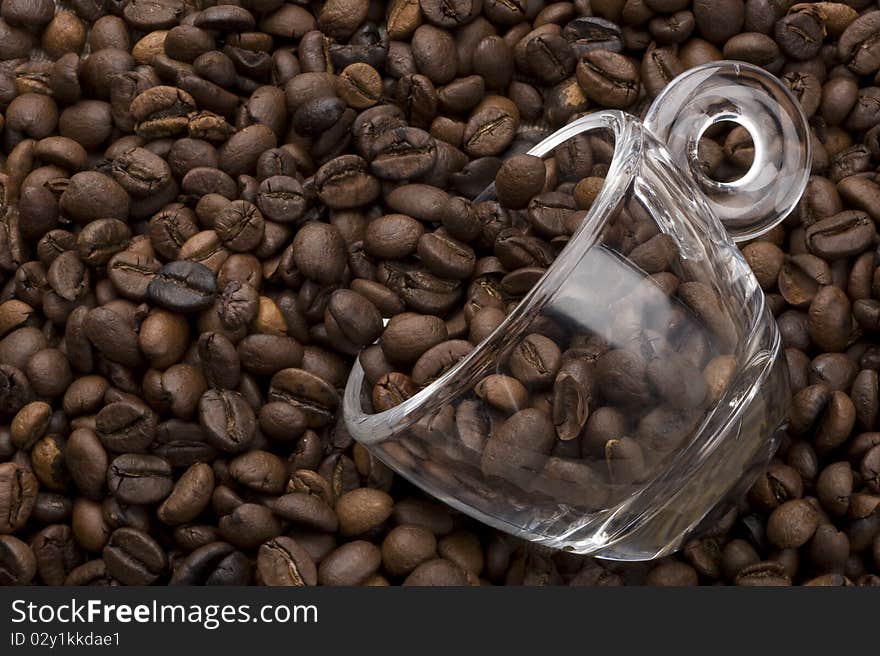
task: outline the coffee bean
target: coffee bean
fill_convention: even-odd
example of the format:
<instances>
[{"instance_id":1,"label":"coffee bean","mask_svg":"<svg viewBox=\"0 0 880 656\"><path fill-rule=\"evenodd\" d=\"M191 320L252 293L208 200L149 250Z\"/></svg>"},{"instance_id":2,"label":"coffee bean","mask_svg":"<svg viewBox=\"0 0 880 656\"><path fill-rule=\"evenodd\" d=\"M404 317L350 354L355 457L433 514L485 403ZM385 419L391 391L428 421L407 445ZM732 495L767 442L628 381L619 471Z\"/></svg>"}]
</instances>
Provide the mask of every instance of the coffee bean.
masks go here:
<instances>
[{"instance_id":1,"label":"coffee bean","mask_svg":"<svg viewBox=\"0 0 880 656\"><path fill-rule=\"evenodd\" d=\"M272 378L269 391L269 399L273 401L284 401L292 404L304 413L310 427L319 427L331 422L333 414L340 400L334 389L318 376L304 370L295 368L289 368L277 372Z\"/></svg>"},{"instance_id":2,"label":"coffee bean","mask_svg":"<svg viewBox=\"0 0 880 656\"><path fill-rule=\"evenodd\" d=\"M97 414L95 418L95 426L97 434L103 444L108 450L120 453L128 452L133 453L143 452L151 444L155 434L157 419L157 415L144 404L123 400L106 404Z\"/></svg>"},{"instance_id":3,"label":"coffee bean","mask_svg":"<svg viewBox=\"0 0 880 656\"><path fill-rule=\"evenodd\" d=\"M102 555L108 571L114 578L127 585L151 585L161 576L167 565L166 556L160 545L145 533L136 529L126 527L118 529L112 533Z\"/></svg>"},{"instance_id":4,"label":"coffee bean","mask_svg":"<svg viewBox=\"0 0 880 656\"><path fill-rule=\"evenodd\" d=\"M786 502L773 511L768 519L767 530L767 537L773 544L780 548L796 548L802 546L811 538L817 527L817 519L815 511L806 500L796 499Z\"/></svg>"},{"instance_id":5,"label":"coffee bean","mask_svg":"<svg viewBox=\"0 0 880 656\"><path fill-rule=\"evenodd\" d=\"M216 279L213 273L205 266L198 263L184 260L177 260L167 264L157 271L153 280L149 283L147 291L150 300L167 309L177 312L189 313L205 309L213 303L216 287Z\"/></svg>"},{"instance_id":6,"label":"coffee bean","mask_svg":"<svg viewBox=\"0 0 880 656\"><path fill-rule=\"evenodd\" d=\"M0 463L0 506L2 521L0 521L0 533L9 534L18 531L27 521L33 509L37 493L38 481L31 471L11 462Z\"/></svg>"},{"instance_id":7,"label":"coffee bean","mask_svg":"<svg viewBox=\"0 0 880 656\"><path fill-rule=\"evenodd\" d=\"M510 209L520 209L526 206L531 198L539 193L543 188L546 177L546 168L543 159L529 155L519 155L508 160L503 164L495 178L496 192L501 203Z\"/></svg>"},{"instance_id":8,"label":"coffee bean","mask_svg":"<svg viewBox=\"0 0 880 656\"><path fill-rule=\"evenodd\" d=\"M138 345L138 336L133 326L120 314L106 307L99 307L90 310L85 319L83 326L85 334L96 348L108 359L123 365L133 367L140 365L142 360Z\"/></svg>"},{"instance_id":9,"label":"coffee bean","mask_svg":"<svg viewBox=\"0 0 880 656\"><path fill-rule=\"evenodd\" d=\"M158 508L157 515L162 522L171 525L181 524L194 520L208 505L214 486L214 476L210 466L204 463L197 463L188 468L174 485L173 489Z\"/></svg>"},{"instance_id":10,"label":"coffee bean","mask_svg":"<svg viewBox=\"0 0 880 656\"><path fill-rule=\"evenodd\" d=\"M293 243L293 256L297 267L303 275L320 283L327 284L337 281L342 275L346 266L344 241L338 230L333 226L317 222L312 222L305 225L298 231Z\"/></svg>"},{"instance_id":11,"label":"coffee bean","mask_svg":"<svg viewBox=\"0 0 880 656\"><path fill-rule=\"evenodd\" d=\"M384 521L391 515L393 503L391 497L382 491L369 488L359 488L343 495L336 501L336 512L339 519L339 531L346 536L358 536L369 532L381 526Z\"/></svg>"},{"instance_id":12,"label":"coffee bean","mask_svg":"<svg viewBox=\"0 0 880 656\"><path fill-rule=\"evenodd\" d=\"M530 408L518 412L505 421L492 435L486 444L482 461L482 469L488 475L511 476L515 482L522 484L526 477L533 475L541 466L555 439L555 429L549 416L539 410Z\"/></svg>"},{"instance_id":13,"label":"coffee bean","mask_svg":"<svg viewBox=\"0 0 880 656\"><path fill-rule=\"evenodd\" d=\"M422 562L411 572L403 582L403 586L463 586L468 585L468 580L464 570L449 560L442 558L438 558Z\"/></svg>"},{"instance_id":14,"label":"coffee bean","mask_svg":"<svg viewBox=\"0 0 880 656\"><path fill-rule=\"evenodd\" d=\"M107 477L108 487L111 493L124 503L137 504L145 504L156 503L163 500L171 492L173 485L171 467L164 459L155 456L134 454L124 454L115 458L110 464Z\"/></svg>"},{"instance_id":15,"label":"coffee bean","mask_svg":"<svg viewBox=\"0 0 880 656\"><path fill-rule=\"evenodd\" d=\"M676 561L667 561L652 568L647 577L646 584L652 586L672 586L676 587L693 586L698 584L697 572L688 564Z\"/></svg>"},{"instance_id":16,"label":"coffee bean","mask_svg":"<svg viewBox=\"0 0 880 656\"><path fill-rule=\"evenodd\" d=\"M278 537L264 544L260 547L257 559L257 569L264 584L288 586L305 585L313 586L317 584L317 569L313 560L306 550L293 539L286 537Z\"/></svg>"},{"instance_id":17,"label":"coffee bean","mask_svg":"<svg viewBox=\"0 0 880 656\"><path fill-rule=\"evenodd\" d=\"M466 125L463 136L463 150L473 158L499 155L512 141L520 121L519 110L514 104L506 99L495 96L488 96L473 111Z\"/></svg>"},{"instance_id":18,"label":"coffee bean","mask_svg":"<svg viewBox=\"0 0 880 656\"><path fill-rule=\"evenodd\" d=\"M68 439L64 454L67 468L73 481L81 493L89 498L97 500L101 498L104 492L108 463L106 451L95 433L89 429L82 428L72 432Z\"/></svg>"},{"instance_id":19,"label":"coffee bean","mask_svg":"<svg viewBox=\"0 0 880 656\"><path fill-rule=\"evenodd\" d=\"M227 541L242 549L253 549L262 543L278 536L281 532L280 526L269 509L259 505L248 503L243 503L237 507L230 513L221 517L219 523L220 532Z\"/></svg>"},{"instance_id":20,"label":"coffee bean","mask_svg":"<svg viewBox=\"0 0 880 656\"><path fill-rule=\"evenodd\" d=\"M381 563L381 553L379 549L369 542L362 540L355 540L339 547L326 556L321 562L318 568L318 584L332 586L359 585L378 570Z\"/></svg>"},{"instance_id":21,"label":"coffee bean","mask_svg":"<svg viewBox=\"0 0 880 656\"><path fill-rule=\"evenodd\" d=\"M34 553L28 545L12 535L0 535L0 584L5 586L20 585L29 585L36 574L37 562Z\"/></svg>"},{"instance_id":22,"label":"coffee bean","mask_svg":"<svg viewBox=\"0 0 880 656\"><path fill-rule=\"evenodd\" d=\"M421 223L408 216L400 214L391 214L380 217L373 221L367 226L364 236L364 247L368 254L378 258L387 259L402 259L416 252L420 239L425 233L425 229Z\"/></svg>"},{"instance_id":23,"label":"coffee bean","mask_svg":"<svg viewBox=\"0 0 880 656\"><path fill-rule=\"evenodd\" d=\"M256 426L256 420L254 412L241 393L225 389L208 389L199 400L199 422L205 432L207 442L225 452L236 453L248 449L254 437Z\"/></svg>"},{"instance_id":24,"label":"coffee bean","mask_svg":"<svg viewBox=\"0 0 880 656\"><path fill-rule=\"evenodd\" d=\"M827 351L842 351L849 342L852 330L851 308L850 303L844 292L835 286L829 285L819 290L810 305L809 312L809 335L815 344Z\"/></svg>"},{"instance_id":25,"label":"coffee bean","mask_svg":"<svg viewBox=\"0 0 880 656\"><path fill-rule=\"evenodd\" d=\"M596 49L583 53L576 70L578 83L588 98L607 107L624 108L636 101L640 87L639 73L633 64L622 55L607 50Z\"/></svg>"},{"instance_id":26,"label":"coffee bean","mask_svg":"<svg viewBox=\"0 0 880 656\"><path fill-rule=\"evenodd\" d=\"M853 20L841 34L837 49L840 57L852 71L858 74L869 74L875 72L880 66L874 41L874 37L880 24L880 17L873 12L870 12Z\"/></svg>"},{"instance_id":27,"label":"coffee bean","mask_svg":"<svg viewBox=\"0 0 880 656\"><path fill-rule=\"evenodd\" d=\"M764 562L759 562L743 567L735 577L735 585L740 586L752 587L759 586L787 586L791 585L791 578L786 572L784 567L778 562L774 561L766 561Z\"/></svg>"},{"instance_id":28,"label":"coffee bean","mask_svg":"<svg viewBox=\"0 0 880 656\"><path fill-rule=\"evenodd\" d=\"M856 211L845 211L811 225L807 230L806 238L808 247L813 254L826 259L832 260L859 254L868 248L874 239L875 235L873 224L865 213Z\"/></svg>"}]
</instances>

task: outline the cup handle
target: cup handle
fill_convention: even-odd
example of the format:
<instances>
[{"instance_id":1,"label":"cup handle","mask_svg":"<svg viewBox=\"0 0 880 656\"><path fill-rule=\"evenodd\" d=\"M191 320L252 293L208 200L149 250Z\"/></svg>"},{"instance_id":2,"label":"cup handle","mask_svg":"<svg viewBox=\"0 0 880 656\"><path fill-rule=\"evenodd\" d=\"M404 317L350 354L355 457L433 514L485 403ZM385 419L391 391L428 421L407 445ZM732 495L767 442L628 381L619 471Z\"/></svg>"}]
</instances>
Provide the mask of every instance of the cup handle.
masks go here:
<instances>
[{"instance_id":1,"label":"cup handle","mask_svg":"<svg viewBox=\"0 0 880 656\"><path fill-rule=\"evenodd\" d=\"M644 123L648 131L665 144L682 169L688 170L733 240L742 241L759 236L777 225L795 208L807 185L811 163L809 127L799 104L785 86L774 76L759 67L734 61L718 61L698 66L675 78L654 101L648 110ZM742 125L751 135L755 150L753 165L742 178L731 182L721 182L710 179L699 166L698 145L701 137L710 126L723 121L731 121Z\"/></svg>"}]
</instances>

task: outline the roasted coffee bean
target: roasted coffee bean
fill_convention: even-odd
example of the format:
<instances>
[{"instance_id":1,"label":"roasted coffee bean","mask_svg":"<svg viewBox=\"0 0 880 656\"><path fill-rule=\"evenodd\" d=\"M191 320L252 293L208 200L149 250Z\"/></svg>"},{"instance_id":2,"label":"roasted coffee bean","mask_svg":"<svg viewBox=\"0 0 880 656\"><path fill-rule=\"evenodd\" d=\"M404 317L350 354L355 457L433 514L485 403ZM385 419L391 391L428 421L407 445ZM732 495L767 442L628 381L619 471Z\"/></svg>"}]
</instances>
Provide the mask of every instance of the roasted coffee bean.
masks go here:
<instances>
[{"instance_id":1,"label":"roasted coffee bean","mask_svg":"<svg viewBox=\"0 0 880 656\"><path fill-rule=\"evenodd\" d=\"M859 254L868 248L876 237L873 224L867 214L857 211L845 211L811 225L807 230L806 236L807 246L813 254L829 260L833 260Z\"/></svg>"},{"instance_id":2,"label":"roasted coffee bean","mask_svg":"<svg viewBox=\"0 0 880 656\"><path fill-rule=\"evenodd\" d=\"M382 333L382 319L380 313L370 301L358 293L348 290L336 290L330 298L325 313L325 326L331 339L338 339L352 344L359 348L370 344Z\"/></svg>"},{"instance_id":3,"label":"roasted coffee bean","mask_svg":"<svg viewBox=\"0 0 880 656\"><path fill-rule=\"evenodd\" d=\"M33 509L35 503L38 486L38 481L31 471L11 462L0 463L0 506L2 521L0 521L0 533L9 534L19 530L25 524Z\"/></svg>"},{"instance_id":4,"label":"roasted coffee bean","mask_svg":"<svg viewBox=\"0 0 880 656\"><path fill-rule=\"evenodd\" d=\"M107 477L109 491L122 502L132 504L148 504L160 502L171 492L173 485L171 468L167 461L157 456L134 454L124 454L115 458L110 464Z\"/></svg>"},{"instance_id":5,"label":"roasted coffee bean","mask_svg":"<svg viewBox=\"0 0 880 656\"><path fill-rule=\"evenodd\" d=\"M520 120L519 111L515 104L506 99L495 96L489 96L482 101L471 114L463 134L463 150L473 158L495 156L501 153L512 142Z\"/></svg>"},{"instance_id":6,"label":"roasted coffee bean","mask_svg":"<svg viewBox=\"0 0 880 656\"><path fill-rule=\"evenodd\" d=\"M809 319L808 324L810 337L817 346L827 351L841 351L847 346L850 340L853 328L851 314L851 306L849 300L843 291L831 284L819 290L809 307Z\"/></svg>"},{"instance_id":7,"label":"roasted coffee bean","mask_svg":"<svg viewBox=\"0 0 880 656\"><path fill-rule=\"evenodd\" d=\"M253 549L264 542L278 536L281 532L281 528L278 522L269 509L263 506L250 503L242 503L231 512L221 517L219 521L220 534L228 541L241 549Z\"/></svg>"},{"instance_id":8,"label":"roasted coffee bean","mask_svg":"<svg viewBox=\"0 0 880 656\"><path fill-rule=\"evenodd\" d=\"M540 410L529 408L515 414L505 421L486 443L482 461L482 470L489 476L510 476L515 483L522 485L541 468L555 438L555 429L550 417Z\"/></svg>"},{"instance_id":9,"label":"roasted coffee bean","mask_svg":"<svg viewBox=\"0 0 880 656\"><path fill-rule=\"evenodd\" d=\"M337 500L335 509L339 520L339 529L342 534L348 536L354 536L361 535L377 528L391 515L393 502L390 496L380 490L368 488L360 488L346 493Z\"/></svg>"},{"instance_id":10,"label":"roasted coffee bean","mask_svg":"<svg viewBox=\"0 0 880 656\"><path fill-rule=\"evenodd\" d=\"M578 83L586 96L590 99L607 107L624 108L634 103L638 95L640 87L639 74L635 66L623 55L606 50L594 49L583 54L576 69Z\"/></svg>"},{"instance_id":11,"label":"roasted coffee bean","mask_svg":"<svg viewBox=\"0 0 880 656\"><path fill-rule=\"evenodd\" d=\"M254 438L256 427L256 418L253 410L241 393L225 389L208 389L199 400L199 422L204 430L208 442L222 451L236 453L248 449Z\"/></svg>"},{"instance_id":12,"label":"roasted coffee bean","mask_svg":"<svg viewBox=\"0 0 880 656\"><path fill-rule=\"evenodd\" d=\"M226 205L219 213L215 220L214 229L225 247L237 252L242 252L251 250L257 246L264 236L265 222L261 212L253 205L247 201L237 200Z\"/></svg>"},{"instance_id":13,"label":"roasted coffee bean","mask_svg":"<svg viewBox=\"0 0 880 656\"><path fill-rule=\"evenodd\" d=\"M125 527L118 529L112 533L102 555L108 571L114 578L127 585L149 585L155 582L163 573L167 565L167 556L158 543L145 533L137 529Z\"/></svg>"},{"instance_id":14,"label":"roasted coffee bean","mask_svg":"<svg viewBox=\"0 0 880 656\"><path fill-rule=\"evenodd\" d=\"M509 359L509 366L514 376L527 387L532 388L546 387L554 380L561 365L561 353L558 346L551 340L544 336L536 333L527 336L515 347Z\"/></svg>"},{"instance_id":15,"label":"roasted coffee bean","mask_svg":"<svg viewBox=\"0 0 880 656\"><path fill-rule=\"evenodd\" d=\"M455 365L463 357L473 349L473 345L463 340L447 340L428 349L421 355L413 366L412 379L416 385L423 386L435 380Z\"/></svg>"},{"instance_id":16,"label":"roasted coffee bean","mask_svg":"<svg viewBox=\"0 0 880 656\"><path fill-rule=\"evenodd\" d=\"M142 360L138 345L138 336L134 328L124 316L106 307L99 307L89 311L83 325L85 334L99 352L108 359L126 366L133 367L140 365Z\"/></svg>"},{"instance_id":17,"label":"roasted coffee bean","mask_svg":"<svg viewBox=\"0 0 880 656\"><path fill-rule=\"evenodd\" d=\"M332 586L359 585L378 570L381 563L381 553L378 547L364 540L355 540L339 547L326 556L321 562L318 568L318 584Z\"/></svg>"},{"instance_id":18,"label":"roasted coffee bean","mask_svg":"<svg viewBox=\"0 0 880 656\"><path fill-rule=\"evenodd\" d=\"M30 458L32 469L42 486L56 492L62 492L66 490L69 482L69 478L64 459L64 452L66 448L66 439L58 434L49 434L37 441L32 448Z\"/></svg>"},{"instance_id":19,"label":"roasted coffee bean","mask_svg":"<svg viewBox=\"0 0 880 656\"><path fill-rule=\"evenodd\" d=\"M335 282L340 279L346 266L345 251L345 243L338 229L333 226L316 222L312 222L305 225L298 231L293 243L293 258L299 271L307 277L320 283L327 284Z\"/></svg>"},{"instance_id":20,"label":"roasted coffee bean","mask_svg":"<svg viewBox=\"0 0 880 656\"><path fill-rule=\"evenodd\" d=\"M325 381L319 377L305 370L294 368L288 368L277 372L272 378L270 385L268 398L272 401L284 401L290 403L299 409L305 414L310 427L321 427L331 422L333 414L339 402L339 398L335 390Z\"/></svg>"},{"instance_id":21,"label":"roasted coffee bean","mask_svg":"<svg viewBox=\"0 0 880 656\"><path fill-rule=\"evenodd\" d=\"M177 260L167 264L157 271L147 290L149 299L162 307L173 311L186 313L199 311L208 308L213 302L216 291L216 277L205 265L185 260Z\"/></svg>"},{"instance_id":22,"label":"roasted coffee bean","mask_svg":"<svg viewBox=\"0 0 880 656\"><path fill-rule=\"evenodd\" d=\"M257 569L264 585L287 586L305 585L310 586L316 585L318 578L316 565L309 553L292 538L282 536L269 541L260 547L257 559Z\"/></svg>"},{"instance_id":23,"label":"roasted coffee bean","mask_svg":"<svg viewBox=\"0 0 880 656\"><path fill-rule=\"evenodd\" d=\"M82 428L74 431L70 434L64 454L67 468L74 483L82 494L91 499L98 500L103 497L106 481L108 462L108 456L103 446L94 431L86 428Z\"/></svg>"},{"instance_id":24,"label":"roasted coffee bean","mask_svg":"<svg viewBox=\"0 0 880 656\"><path fill-rule=\"evenodd\" d=\"M506 207L513 209L521 209L527 205L531 198L542 191L546 177L546 167L542 159L531 155L519 155L508 160L501 166L495 179L495 188L500 202Z\"/></svg>"},{"instance_id":25,"label":"roasted coffee bean","mask_svg":"<svg viewBox=\"0 0 880 656\"><path fill-rule=\"evenodd\" d=\"M392 576L406 576L419 565L435 557L437 549L437 541L432 532L420 526L402 525L394 528L388 533L381 545L382 564L384 569Z\"/></svg>"},{"instance_id":26,"label":"roasted coffee bean","mask_svg":"<svg viewBox=\"0 0 880 656\"><path fill-rule=\"evenodd\" d=\"M36 573L37 565L36 558L31 548L19 539L11 535L0 535L0 584L6 586L30 584Z\"/></svg>"},{"instance_id":27,"label":"roasted coffee bean","mask_svg":"<svg viewBox=\"0 0 880 656\"><path fill-rule=\"evenodd\" d=\"M402 585L407 586L463 586L468 585L468 577L463 569L451 561L443 558L437 558L425 562L417 566L404 581Z\"/></svg>"},{"instance_id":28,"label":"roasted coffee bean","mask_svg":"<svg viewBox=\"0 0 880 656\"><path fill-rule=\"evenodd\" d=\"M880 19L874 12L869 12L850 23L841 35L838 45L838 53L841 58L854 73L861 74L870 74L875 72L880 66L876 49L875 37Z\"/></svg>"},{"instance_id":29,"label":"roasted coffee bean","mask_svg":"<svg viewBox=\"0 0 880 656\"><path fill-rule=\"evenodd\" d=\"M791 579L782 564L776 561L767 561L765 562L759 562L743 567L736 576L734 581L737 586L751 587L762 586L787 586L791 585Z\"/></svg>"},{"instance_id":30,"label":"roasted coffee bean","mask_svg":"<svg viewBox=\"0 0 880 656\"><path fill-rule=\"evenodd\" d=\"M817 527L817 519L816 512L806 500L796 499L784 503L774 510L768 519L767 530L767 537L774 545L780 548L796 548L802 546L812 537Z\"/></svg>"},{"instance_id":31,"label":"roasted coffee bean","mask_svg":"<svg viewBox=\"0 0 880 656\"><path fill-rule=\"evenodd\" d=\"M816 256L804 253L792 256L786 259L779 272L777 280L779 291L790 305L800 308L806 308L814 298L820 287L831 284L831 269L824 260Z\"/></svg>"},{"instance_id":32,"label":"roasted coffee bean","mask_svg":"<svg viewBox=\"0 0 880 656\"><path fill-rule=\"evenodd\" d=\"M95 418L95 426L97 434L101 441L108 450L121 453L128 452L136 453L144 451L151 443L155 435L157 415L143 403L124 400L118 400L105 405L97 414Z\"/></svg>"},{"instance_id":33,"label":"roasted coffee bean","mask_svg":"<svg viewBox=\"0 0 880 656\"><path fill-rule=\"evenodd\" d=\"M411 217L400 214L389 214L376 219L367 226L364 236L364 248L369 256L384 259L402 259L416 252L420 239L425 233L425 229L421 223Z\"/></svg>"}]
</instances>

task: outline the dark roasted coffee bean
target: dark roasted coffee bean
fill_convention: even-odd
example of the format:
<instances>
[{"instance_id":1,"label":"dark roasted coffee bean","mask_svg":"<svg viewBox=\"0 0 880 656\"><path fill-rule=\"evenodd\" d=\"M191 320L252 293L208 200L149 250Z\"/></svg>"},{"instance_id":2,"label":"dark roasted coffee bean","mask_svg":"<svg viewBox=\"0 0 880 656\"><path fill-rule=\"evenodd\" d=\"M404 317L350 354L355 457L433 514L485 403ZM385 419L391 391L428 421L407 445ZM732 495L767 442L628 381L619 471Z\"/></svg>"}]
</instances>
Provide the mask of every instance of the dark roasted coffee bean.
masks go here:
<instances>
[{"instance_id":1,"label":"dark roasted coffee bean","mask_svg":"<svg viewBox=\"0 0 880 656\"><path fill-rule=\"evenodd\" d=\"M108 450L120 453L130 452L134 453L143 452L151 443L155 434L157 419L157 415L144 404L123 400L108 403L97 414L95 418L96 431L101 441Z\"/></svg>"},{"instance_id":2,"label":"dark roasted coffee bean","mask_svg":"<svg viewBox=\"0 0 880 656\"><path fill-rule=\"evenodd\" d=\"M38 481L31 471L23 468L12 462L0 463L0 512L0 533L8 534L18 531L28 519L33 509L37 493Z\"/></svg>"},{"instance_id":3,"label":"dark roasted coffee bean","mask_svg":"<svg viewBox=\"0 0 880 656\"><path fill-rule=\"evenodd\" d=\"M321 562L318 568L318 581L321 585L336 586L360 584L377 571L381 563L381 553L378 547L364 540L355 540L339 547L326 556Z\"/></svg>"},{"instance_id":4,"label":"dark roasted coffee bean","mask_svg":"<svg viewBox=\"0 0 880 656\"><path fill-rule=\"evenodd\" d=\"M813 254L831 260L856 255L867 249L875 238L873 223L865 213L856 211L845 211L811 225L807 230L806 238L808 247Z\"/></svg>"},{"instance_id":5,"label":"dark roasted coffee bean","mask_svg":"<svg viewBox=\"0 0 880 656\"><path fill-rule=\"evenodd\" d=\"M464 570L452 561L442 558L429 560L417 566L404 581L402 585L407 586L463 586L468 585L468 577Z\"/></svg>"},{"instance_id":6,"label":"dark roasted coffee bean","mask_svg":"<svg viewBox=\"0 0 880 656\"><path fill-rule=\"evenodd\" d=\"M107 477L109 491L122 502L139 505L156 503L163 500L172 491L173 485L171 468L167 461L157 456L133 454L124 454L115 458L110 464Z\"/></svg>"},{"instance_id":7,"label":"dark roasted coffee bean","mask_svg":"<svg viewBox=\"0 0 880 656\"><path fill-rule=\"evenodd\" d=\"M269 509L263 506L249 503L243 503L237 507L230 513L220 518L219 525L221 533L226 540L243 549L253 549L265 541L278 536L281 532L280 524Z\"/></svg>"},{"instance_id":8,"label":"dark roasted coffee bean","mask_svg":"<svg viewBox=\"0 0 880 656\"><path fill-rule=\"evenodd\" d=\"M543 335L532 334L525 337L514 349L509 359L509 366L513 375L525 385L531 388L535 388L547 386L554 380L561 365L561 353L558 346L554 342Z\"/></svg>"},{"instance_id":9,"label":"dark roasted coffee bean","mask_svg":"<svg viewBox=\"0 0 880 656\"><path fill-rule=\"evenodd\" d=\"M369 256L384 259L403 259L416 252L420 239L425 233L424 225L411 217L401 214L388 214L374 220L367 226L364 236L364 248Z\"/></svg>"},{"instance_id":10,"label":"dark roasted coffee bean","mask_svg":"<svg viewBox=\"0 0 880 656\"><path fill-rule=\"evenodd\" d=\"M410 377L399 372L391 372L380 377L374 386L372 392L372 403L375 411L383 412L400 404L417 393L418 389L416 385Z\"/></svg>"},{"instance_id":11,"label":"dark roasted coffee bean","mask_svg":"<svg viewBox=\"0 0 880 656\"><path fill-rule=\"evenodd\" d=\"M840 36L840 40L837 48L838 54L850 70L857 74L873 74L880 66L880 55L877 50L876 35L880 26L880 16L875 12L869 12L852 21Z\"/></svg>"},{"instance_id":12,"label":"dark roasted coffee bean","mask_svg":"<svg viewBox=\"0 0 880 656\"><path fill-rule=\"evenodd\" d=\"M127 585L151 585L161 576L167 565L167 557L161 546L147 534L137 529L125 527L117 530L112 533L102 555L108 571L114 578Z\"/></svg>"},{"instance_id":13,"label":"dark roasted coffee bean","mask_svg":"<svg viewBox=\"0 0 880 656\"><path fill-rule=\"evenodd\" d=\"M199 402L199 422L204 430L208 442L222 451L236 453L248 449L254 437L256 429L256 420L254 412L241 393L225 389L209 389L202 396Z\"/></svg>"},{"instance_id":14,"label":"dark roasted coffee bean","mask_svg":"<svg viewBox=\"0 0 880 656\"><path fill-rule=\"evenodd\" d=\"M810 337L815 344L826 351L841 351L846 347L850 340L853 328L851 316L851 306L848 298L843 291L833 285L829 285L819 290L809 307L809 316L808 325Z\"/></svg>"},{"instance_id":15,"label":"dark roasted coffee bean","mask_svg":"<svg viewBox=\"0 0 880 656\"><path fill-rule=\"evenodd\" d=\"M291 538L282 536L269 541L260 547L257 558L257 569L264 584L272 586L292 586L303 585L312 586L318 583L317 569L312 558L304 548Z\"/></svg>"},{"instance_id":16,"label":"dark roasted coffee bean","mask_svg":"<svg viewBox=\"0 0 880 656\"><path fill-rule=\"evenodd\" d=\"M490 96L483 100L475 109L467 122L463 136L463 150L473 158L499 155L512 142L520 120L519 111L515 104L507 99L496 96Z\"/></svg>"},{"instance_id":17,"label":"dark roasted coffee bean","mask_svg":"<svg viewBox=\"0 0 880 656\"><path fill-rule=\"evenodd\" d=\"M796 499L784 503L774 510L768 519L767 528L768 539L776 546L780 548L800 547L811 538L817 527L817 517L815 511L806 500Z\"/></svg>"},{"instance_id":18,"label":"dark roasted coffee bean","mask_svg":"<svg viewBox=\"0 0 880 656\"><path fill-rule=\"evenodd\" d=\"M97 500L103 497L105 487L108 464L108 456L96 433L89 429L83 428L73 431L69 436L64 454L67 468L74 483L82 494L89 498Z\"/></svg>"},{"instance_id":19,"label":"dark roasted coffee bean","mask_svg":"<svg viewBox=\"0 0 880 656\"><path fill-rule=\"evenodd\" d=\"M624 108L634 103L639 93L640 83L638 70L625 56L606 50L596 49L585 52L577 66L577 80L587 97L606 107Z\"/></svg>"},{"instance_id":20,"label":"dark roasted coffee bean","mask_svg":"<svg viewBox=\"0 0 880 656\"><path fill-rule=\"evenodd\" d=\"M263 238L265 227L265 221L260 211L253 205L247 201L237 200L226 205L219 213L215 221L214 229L225 247L237 252L242 252L251 250L257 246Z\"/></svg>"},{"instance_id":21,"label":"dark roasted coffee bean","mask_svg":"<svg viewBox=\"0 0 880 656\"><path fill-rule=\"evenodd\" d=\"M31 547L12 535L0 535L0 585L8 586L17 585L29 585L37 572L37 560Z\"/></svg>"},{"instance_id":22,"label":"dark roasted coffee bean","mask_svg":"<svg viewBox=\"0 0 880 656\"><path fill-rule=\"evenodd\" d=\"M132 367L137 366L141 363L141 356L138 345L138 336L134 328L124 316L106 307L100 307L89 311L83 325L85 334L99 352L108 359L123 365Z\"/></svg>"},{"instance_id":23,"label":"dark roasted coffee bean","mask_svg":"<svg viewBox=\"0 0 880 656\"><path fill-rule=\"evenodd\" d=\"M529 155L518 155L506 161L499 170L495 178L495 186L499 201L506 207L513 209L521 209L526 206L532 197L540 193L545 183L546 169L544 161L540 158Z\"/></svg>"},{"instance_id":24,"label":"dark roasted coffee bean","mask_svg":"<svg viewBox=\"0 0 880 656\"><path fill-rule=\"evenodd\" d=\"M338 229L331 225L315 222L309 222L298 231L293 243L293 257L299 271L307 277L320 283L329 284L337 281L342 275L346 266L345 251L345 243Z\"/></svg>"},{"instance_id":25,"label":"dark roasted coffee bean","mask_svg":"<svg viewBox=\"0 0 880 656\"><path fill-rule=\"evenodd\" d=\"M148 297L157 304L170 310L178 312L194 312L208 308L213 303L216 290L216 277L205 265L185 260L177 260L167 264L160 269L148 286Z\"/></svg>"},{"instance_id":26,"label":"dark roasted coffee bean","mask_svg":"<svg viewBox=\"0 0 880 656\"><path fill-rule=\"evenodd\" d=\"M413 366L412 375L413 382L417 385L424 386L435 380L457 364L459 360L473 350L473 345L463 340L447 340L428 349L420 356Z\"/></svg>"}]
</instances>

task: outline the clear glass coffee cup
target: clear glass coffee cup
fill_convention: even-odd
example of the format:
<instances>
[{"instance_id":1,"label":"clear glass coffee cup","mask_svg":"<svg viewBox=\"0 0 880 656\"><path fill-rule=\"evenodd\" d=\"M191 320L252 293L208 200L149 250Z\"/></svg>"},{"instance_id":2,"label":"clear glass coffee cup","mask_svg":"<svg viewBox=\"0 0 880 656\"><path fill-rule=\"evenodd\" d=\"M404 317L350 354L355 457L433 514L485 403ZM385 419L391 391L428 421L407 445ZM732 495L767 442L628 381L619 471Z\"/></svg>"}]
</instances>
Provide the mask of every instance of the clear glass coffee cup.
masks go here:
<instances>
[{"instance_id":1,"label":"clear glass coffee cup","mask_svg":"<svg viewBox=\"0 0 880 656\"><path fill-rule=\"evenodd\" d=\"M458 510L506 532L551 547L618 560L647 560L673 552L741 495L772 456L785 425L790 395L780 337L757 281L734 243L761 235L784 219L797 203L808 180L810 155L806 119L789 91L763 69L734 62L716 62L695 68L671 82L641 120L616 110L591 113L562 128L529 151L564 171L566 145L585 138L606 146L610 156L605 181L583 212L560 200L570 233L545 225L547 239L561 250L549 265L487 271L476 282L484 304L497 304L507 315L480 343L446 344L433 358L446 366L421 367L418 392L389 410L373 412L370 380L356 361L343 396L344 421L352 436L395 471ZM705 132L724 120L740 124L751 134L755 155L750 169L736 181L713 181L699 165L699 141ZM565 188L578 194L577 179ZM491 187L478 200L493 199Z\"/></svg>"}]
</instances>

